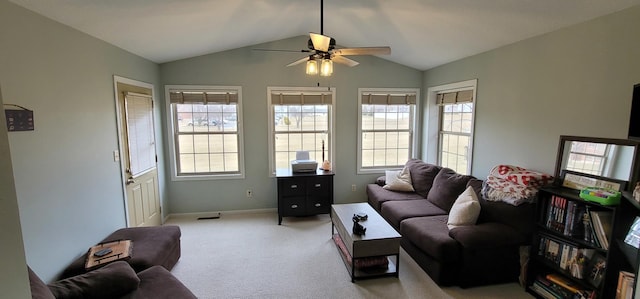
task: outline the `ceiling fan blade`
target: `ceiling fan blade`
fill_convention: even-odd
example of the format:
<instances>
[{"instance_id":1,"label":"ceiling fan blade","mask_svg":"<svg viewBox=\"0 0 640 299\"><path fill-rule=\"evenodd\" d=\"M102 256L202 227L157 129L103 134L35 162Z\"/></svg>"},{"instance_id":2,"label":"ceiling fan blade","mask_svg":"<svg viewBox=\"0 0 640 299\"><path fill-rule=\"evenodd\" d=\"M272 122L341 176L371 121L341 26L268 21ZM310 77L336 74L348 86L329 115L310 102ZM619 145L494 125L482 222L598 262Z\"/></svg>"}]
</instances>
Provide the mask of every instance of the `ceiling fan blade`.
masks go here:
<instances>
[{"instance_id":1,"label":"ceiling fan blade","mask_svg":"<svg viewBox=\"0 0 640 299\"><path fill-rule=\"evenodd\" d=\"M328 52L330 44L331 39L332 38L327 36L310 32L310 37L313 44L314 49L317 50L324 52Z\"/></svg>"},{"instance_id":2,"label":"ceiling fan blade","mask_svg":"<svg viewBox=\"0 0 640 299\"><path fill-rule=\"evenodd\" d=\"M391 53L391 47L357 47L355 48L351 48L335 49L332 53L336 55L346 56L349 55L387 55Z\"/></svg>"},{"instance_id":3,"label":"ceiling fan blade","mask_svg":"<svg viewBox=\"0 0 640 299\"><path fill-rule=\"evenodd\" d=\"M349 67L353 67L359 64L358 62L348 58L341 56L334 56L330 59L333 61L337 63L343 64L349 66Z\"/></svg>"},{"instance_id":4,"label":"ceiling fan blade","mask_svg":"<svg viewBox=\"0 0 640 299\"><path fill-rule=\"evenodd\" d=\"M277 49L267 49L257 48L252 50L256 51L260 51L277 52L282 52L303 53L307 53L312 51L310 50L305 49L301 50L295 50Z\"/></svg>"},{"instance_id":5,"label":"ceiling fan blade","mask_svg":"<svg viewBox=\"0 0 640 299\"><path fill-rule=\"evenodd\" d=\"M288 67L300 64L301 63L306 62L309 58L310 57L306 56L305 57L291 63L286 66Z\"/></svg>"}]
</instances>

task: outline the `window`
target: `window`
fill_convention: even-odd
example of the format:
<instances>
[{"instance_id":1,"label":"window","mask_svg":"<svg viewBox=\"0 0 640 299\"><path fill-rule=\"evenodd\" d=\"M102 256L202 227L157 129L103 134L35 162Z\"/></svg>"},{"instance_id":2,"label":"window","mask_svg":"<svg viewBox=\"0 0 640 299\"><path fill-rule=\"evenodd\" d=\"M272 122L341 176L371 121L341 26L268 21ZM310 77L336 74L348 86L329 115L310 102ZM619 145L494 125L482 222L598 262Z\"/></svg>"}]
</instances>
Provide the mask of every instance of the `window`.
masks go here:
<instances>
[{"instance_id":1,"label":"window","mask_svg":"<svg viewBox=\"0 0 640 299\"><path fill-rule=\"evenodd\" d=\"M243 151L241 119L241 87L185 86L166 86L166 92L171 136L172 178L176 180L186 179L223 178L243 178Z\"/></svg>"},{"instance_id":2,"label":"window","mask_svg":"<svg viewBox=\"0 0 640 299\"><path fill-rule=\"evenodd\" d=\"M358 173L379 172L385 169L400 168L413 156L416 142L415 138L416 116L416 101L418 97L418 89L359 89L358 134Z\"/></svg>"},{"instance_id":3,"label":"window","mask_svg":"<svg viewBox=\"0 0 640 299\"><path fill-rule=\"evenodd\" d=\"M277 169L286 169L290 168L291 161L296 159L296 151L309 151L310 159L315 160L320 164L324 160L332 161L333 153L333 115L332 109L335 96L335 89L319 88L281 88L269 87L268 91L269 115L269 128L270 134L269 147L270 167L271 173L275 173Z\"/></svg>"},{"instance_id":4,"label":"window","mask_svg":"<svg viewBox=\"0 0 640 299\"><path fill-rule=\"evenodd\" d=\"M465 86L462 90L451 91L451 90L437 92L436 97L436 103L438 107L439 114L438 155L438 165L452 169L461 174L470 174L471 172L474 112L474 101L475 79L471 88ZM462 84L466 85L467 81Z\"/></svg>"},{"instance_id":5,"label":"window","mask_svg":"<svg viewBox=\"0 0 640 299\"><path fill-rule=\"evenodd\" d=\"M609 145L604 143L596 143L572 141L568 159L566 169L586 173L600 176L604 176L605 166L607 162L607 157L609 153Z\"/></svg>"}]
</instances>

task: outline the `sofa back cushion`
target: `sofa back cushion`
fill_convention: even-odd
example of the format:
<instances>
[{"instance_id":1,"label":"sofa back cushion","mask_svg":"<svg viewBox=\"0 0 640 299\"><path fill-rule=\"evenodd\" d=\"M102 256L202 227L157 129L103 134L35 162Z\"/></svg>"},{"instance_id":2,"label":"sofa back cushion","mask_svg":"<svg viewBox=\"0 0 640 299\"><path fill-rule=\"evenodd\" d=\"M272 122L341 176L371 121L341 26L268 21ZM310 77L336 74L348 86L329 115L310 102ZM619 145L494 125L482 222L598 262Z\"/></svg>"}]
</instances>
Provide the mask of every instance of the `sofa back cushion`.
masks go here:
<instances>
[{"instance_id":1,"label":"sofa back cushion","mask_svg":"<svg viewBox=\"0 0 640 299\"><path fill-rule=\"evenodd\" d=\"M405 165L409 170L412 182L413 187L416 193L426 198L428 194L432 187L435 178L442 168L442 167L435 165L427 163L419 159L410 159Z\"/></svg>"},{"instance_id":2,"label":"sofa back cushion","mask_svg":"<svg viewBox=\"0 0 640 299\"><path fill-rule=\"evenodd\" d=\"M535 205L530 203L527 203L516 206L504 202L488 201L482 197L483 180L471 179L466 186L471 186L474 190L479 199L481 207L478 223L496 222L508 225L526 236L530 235L534 229Z\"/></svg>"},{"instance_id":3,"label":"sofa back cushion","mask_svg":"<svg viewBox=\"0 0 640 299\"><path fill-rule=\"evenodd\" d=\"M442 209L448 212L450 211L453 204L459 195L465 191L468 181L473 178L472 176L464 175L456 173L454 170L447 168L442 168L434 178L432 186L429 191L427 196L427 200Z\"/></svg>"},{"instance_id":4,"label":"sofa back cushion","mask_svg":"<svg viewBox=\"0 0 640 299\"><path fill-rule=\"evenodd\" d=\"M108 264L102 267L83 274L56 281L49 284L49 288L57 299L80 299L84 298L105 299L119 298L137 289L140 283L140 280L131 266L126 261L117 261Z\"/></svg>"}]
</instances>

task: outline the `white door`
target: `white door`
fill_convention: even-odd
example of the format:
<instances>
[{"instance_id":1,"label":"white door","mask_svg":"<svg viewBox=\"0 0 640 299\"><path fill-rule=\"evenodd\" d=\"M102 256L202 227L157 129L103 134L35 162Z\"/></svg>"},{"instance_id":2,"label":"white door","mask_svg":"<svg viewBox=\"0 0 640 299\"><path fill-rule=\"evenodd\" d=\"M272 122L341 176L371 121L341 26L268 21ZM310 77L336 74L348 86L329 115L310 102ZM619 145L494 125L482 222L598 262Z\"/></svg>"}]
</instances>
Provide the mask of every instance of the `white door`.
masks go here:
<instances>
[{"instance_id":1,"label":"white door","mask_svg":"<svg viewBox=\"0 0 640 299\"><path fill-rule=\"evenodd\" d=\"M157 161L155 146L152 85L122 78L116 78L115 81L117 94L119 135L121 146L121 162L125 184L127 219L129 227L160 225L162 221L158 182Z\"/></svg>"}]
</instances>

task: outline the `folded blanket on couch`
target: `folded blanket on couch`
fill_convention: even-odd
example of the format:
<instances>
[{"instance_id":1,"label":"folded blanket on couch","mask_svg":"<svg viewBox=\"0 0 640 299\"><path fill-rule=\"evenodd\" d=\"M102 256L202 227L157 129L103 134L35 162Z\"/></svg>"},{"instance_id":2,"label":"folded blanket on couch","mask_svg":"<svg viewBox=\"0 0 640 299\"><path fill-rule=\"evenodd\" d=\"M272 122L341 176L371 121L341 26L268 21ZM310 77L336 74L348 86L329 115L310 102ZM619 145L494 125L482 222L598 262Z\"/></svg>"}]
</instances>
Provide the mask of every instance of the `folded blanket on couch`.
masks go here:
<instances>
[{"instance_id":1,"label":"folded blanket on couch","mask_svg":"<svg viewBox=\"0 0 640 299\"><path fill-rule=\"evenodd\" d=\"M528 202L534 202L539 188L549 184L553 181L553 177L550 175L525 169L521 167L509 165L496 165L490 172L487 178L483 184L482 193L483 197L490 201L502 201L516 206Z\"/></svg>"}]
</instances>

